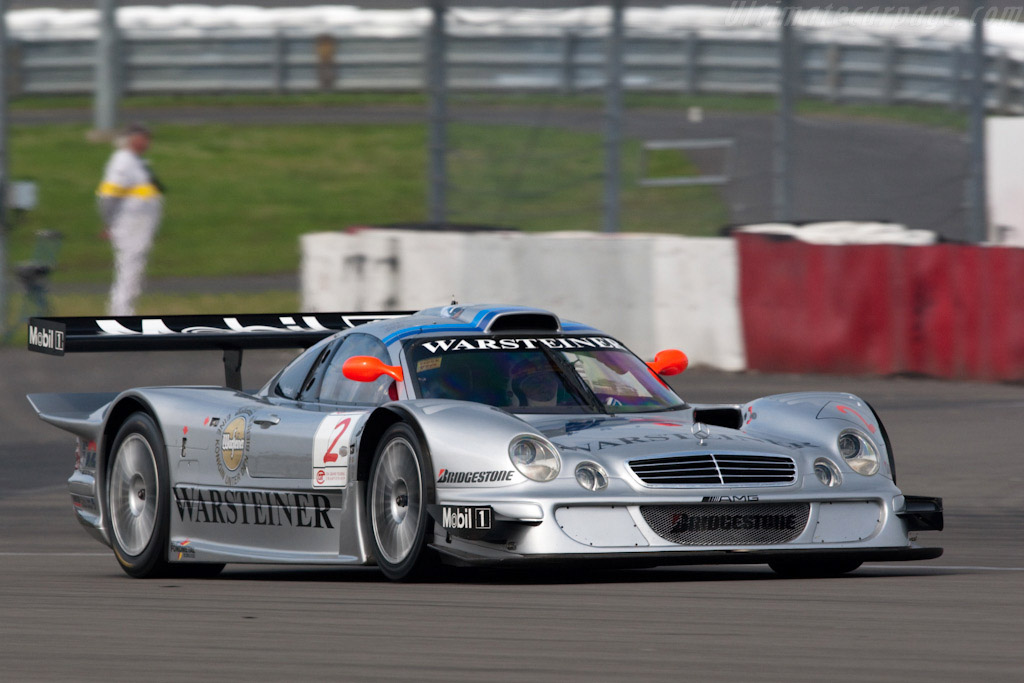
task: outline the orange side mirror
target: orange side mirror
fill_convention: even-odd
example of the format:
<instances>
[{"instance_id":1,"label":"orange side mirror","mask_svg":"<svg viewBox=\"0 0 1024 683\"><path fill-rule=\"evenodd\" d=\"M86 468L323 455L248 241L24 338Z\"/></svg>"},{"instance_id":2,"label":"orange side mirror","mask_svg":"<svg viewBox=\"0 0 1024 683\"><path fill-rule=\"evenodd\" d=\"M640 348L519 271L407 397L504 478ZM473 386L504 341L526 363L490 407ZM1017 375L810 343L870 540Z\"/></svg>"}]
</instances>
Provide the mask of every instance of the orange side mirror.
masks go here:
<instances>
[{"instance_id":1,"label":"orange side mirror","mask_svg":"<svg viewBox=\"0 0 1024 683\"><path fill-rule=\"evenodd\" d=\"M688 358L681 350L673 349L659 351L652 362L648 363L648 367L659 375L670 376L679 374L685 371L688 366Z\"/></svg>"},{"instance_id":2,"label":"orange side mirror","mask_svg":"<svg viewBox=\"0 0 1024 683\"><path fill-rule=\"evenodd\" d=\"M403 381L403 372L400 366L389 366L379 359L371 356L355 356L346 360L342 366L342 372L345 377L352 380L362 382L373 382L383 375L387 375L398 381Z\"/></svg>"}]
</instances>

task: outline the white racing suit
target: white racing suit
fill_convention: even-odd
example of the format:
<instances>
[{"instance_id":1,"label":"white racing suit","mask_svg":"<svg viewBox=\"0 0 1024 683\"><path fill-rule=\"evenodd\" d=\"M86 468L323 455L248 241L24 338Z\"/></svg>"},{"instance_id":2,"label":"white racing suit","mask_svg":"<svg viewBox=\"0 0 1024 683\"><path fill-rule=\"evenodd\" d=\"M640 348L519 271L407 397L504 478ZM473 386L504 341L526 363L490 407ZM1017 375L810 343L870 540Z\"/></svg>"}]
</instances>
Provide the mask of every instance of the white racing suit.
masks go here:
<instances>
[{"instance_id":1,"label":"white racing suit","mask_svg":"<svg viewBox=\"0 0 1024 683\"><path fill-rule=\"evenodd\" d=\"M128 149L120 149L113 154L106 165L102 181L96 192L100 212L107 227L114 250L114 276L108 304L108 314L114 316L129 316L134 314L135 301L141 293L148 254L152 246L162 216L163 198L159 186L143 159Z\"/></svg>"}]
</instances>

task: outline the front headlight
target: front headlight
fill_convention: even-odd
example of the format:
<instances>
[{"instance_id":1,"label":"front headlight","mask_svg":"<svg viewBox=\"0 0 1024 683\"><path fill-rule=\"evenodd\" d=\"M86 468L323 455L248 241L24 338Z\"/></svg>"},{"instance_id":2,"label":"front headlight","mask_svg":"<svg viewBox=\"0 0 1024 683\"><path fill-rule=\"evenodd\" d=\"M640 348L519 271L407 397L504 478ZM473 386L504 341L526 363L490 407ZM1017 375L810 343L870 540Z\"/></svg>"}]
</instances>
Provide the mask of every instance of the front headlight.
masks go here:
<instances>
[{"instance_id":1,"label":"front headlight","mask_svg":"<svg viewBox=\"0 0 1024 683\"><path fill-rule=\"evenodd\" d=\"M509 456L512 463L518 471L529 479L540 482L550 481L559 475L560 468L560 459L554 446L544 438L534 435L520 435L512 440L509 447Z\"/></svg>"},{"instance_id":2,"label":"front headlight","mask_svg":"<svg viewBox=\"0 0 1024 683\"><path fill-rule=\"evenodd\" d=\"M851 468L857 473L868 476L873 475L879 471L879 453L873 442L863 433L855 429L843 430L837 440L837 447L840 454Z\"/></svg>"}]
</instances>

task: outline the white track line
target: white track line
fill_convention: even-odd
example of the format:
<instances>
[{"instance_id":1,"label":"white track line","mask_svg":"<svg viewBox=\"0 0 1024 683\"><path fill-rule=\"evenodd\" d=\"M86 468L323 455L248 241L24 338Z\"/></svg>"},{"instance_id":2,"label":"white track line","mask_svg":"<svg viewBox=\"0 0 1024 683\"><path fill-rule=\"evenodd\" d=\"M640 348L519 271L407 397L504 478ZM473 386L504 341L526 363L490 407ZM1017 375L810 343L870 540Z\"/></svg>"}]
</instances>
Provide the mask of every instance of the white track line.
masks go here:
<instances>
[{"instance_id":1,"label":"white track line","mask_svg":"<svg viewBox=\"0 0 1024 683\"><path fill-rule=\"evenodd\" d=\"M98 553L76 552L0 552L0 557L42 557L55 556L78 557L107 557L112 553Z\"/></svg>"},{"instance_id":2,"label":"white track line","mask_svg":"<svg viewBox=\"0 0 1024 683\"><path fill-rule=\"evenodd\" d=\"M1024 572L1024 567L1003 567L981 566L953 566L931 565L916 565L912 564L902 565L878 565L868 564L863 567L869 569L873 568L884 569L902 569L925 570L962 570L985 571L997 571Z\"/></svg>"}]
</instances>

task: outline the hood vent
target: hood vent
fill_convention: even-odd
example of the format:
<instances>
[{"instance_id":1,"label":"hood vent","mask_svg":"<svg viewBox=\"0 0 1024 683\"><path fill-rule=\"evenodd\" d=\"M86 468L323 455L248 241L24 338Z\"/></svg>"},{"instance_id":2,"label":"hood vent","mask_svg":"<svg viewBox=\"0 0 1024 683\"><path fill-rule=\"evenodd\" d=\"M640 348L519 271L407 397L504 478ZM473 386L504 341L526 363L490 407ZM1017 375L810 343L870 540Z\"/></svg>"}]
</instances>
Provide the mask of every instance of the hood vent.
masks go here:
<instances>
[{"instance_id":1,"label":"hood vent","mask_svg":"<svg viewBox=\"0 0 1024 683\"><path fill-rule=\"evenodd\" d=\"M554 314L543 312L510 312L497 315L490 323L485 331L489 333L514 332L550 332L555 333L560 331L560 321Z\"/></svg>"}]
</instances>

